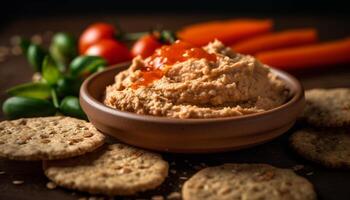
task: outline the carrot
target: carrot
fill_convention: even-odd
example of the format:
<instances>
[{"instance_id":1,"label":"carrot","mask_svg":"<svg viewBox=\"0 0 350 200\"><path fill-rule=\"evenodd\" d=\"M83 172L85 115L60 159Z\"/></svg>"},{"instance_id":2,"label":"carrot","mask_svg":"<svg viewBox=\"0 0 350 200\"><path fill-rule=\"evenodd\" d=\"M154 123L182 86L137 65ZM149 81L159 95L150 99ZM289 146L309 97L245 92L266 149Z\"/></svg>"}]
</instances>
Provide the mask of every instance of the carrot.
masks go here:
<instances>
[{"instance_id":1,"label":"carrot","mask_svg":"<svg viewBox=\"0 0 350 200\"><path fill-rule=\"evenodd\" d=\"M261 62L271 66L280 68L288 70L289 69L304 68L318 66L327 66L337 64L350 63L350 37L342 40L327 42L319 44L308 45L304 46L288 48L277 50L267 51L259 53L256 56Z\"/></svg>"},{"instance_id":2,"label":"carrot","mask_svg":"<svg viewBox=\"0 0 350 200\"><path fill-rule=\"evenodd\" d=\"M261 51L271 50L275 49L288 47L308 44L313 43L317 41L317 31L312 28L307 29L301 29L289 30L281 32L274 33L270 33L252 38L243 41L238 43L231 46L231 48L240 53L249 54L254 54Z\"/></svg>"},{"instance_id":3,"label":"carrot","mask_svg":"<svg viewBox=\"0 0 350 200\"><path fill-rule=\"evenodd\" d=\"M261 34L265 33L270 32L273 27L273 22L270 20L244 19L233 19L235 20L218 21L214 21L201 23L187 26L180 30L177 34L179 38L183 40L191 43L195 45L204 45L216 39L220 40L227 45L231 44L240 40L244 39Z\"/></svg>"}]
</instances>

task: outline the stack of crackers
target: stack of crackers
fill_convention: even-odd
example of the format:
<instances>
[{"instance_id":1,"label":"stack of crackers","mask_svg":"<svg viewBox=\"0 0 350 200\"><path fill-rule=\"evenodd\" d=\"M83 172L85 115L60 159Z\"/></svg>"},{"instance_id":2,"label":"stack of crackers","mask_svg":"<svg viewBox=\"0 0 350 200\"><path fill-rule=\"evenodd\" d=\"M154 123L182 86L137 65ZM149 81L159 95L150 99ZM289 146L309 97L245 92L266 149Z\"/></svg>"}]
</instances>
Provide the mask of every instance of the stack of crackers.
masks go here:
<instances>
[{"instance_id":1,"label":"stack of crackers","mask_svg":"<svg viewBox=\"0 0 350 200\"><path fill-rule=\"evenodd\" d=\"M0 122L0 156L18 160L43 160L43 169L47 177L56 184L62 187L97 194L102 194L110 196L129 195L134 195L140 192L157 188L163 183L168 174L169 164L158 154L117 142L106 142L105 136L97 130L88 122L68 117L57 116L55 117L31 118ZM228 163L220 166L206 167L195 174L183 184L181 197L185 200L203 200L268 199L313 200L317 198L312 184L306 179L296 174L290 169L282 169L265 164L240 164ZM305 128L297 131L290 137L291 145L301 156L331 168L350 168L350 136L347 131L350 124L350 89L315 89L306 92L306 99L307 103L303 118L308 124Z\"/></svg>"},{"instance_id":2,"label":"stack of crackers","mask_svg":"<svg viewBox=\"0 0 350 200\"><path fill-rule=\"evenodd\" d=\"M31 118L8 121L4 121L0 123L0 156L18 160L43 160L43 169L46 176L56 184L63 187L88 192L94 194L103 194L111 196L120 195L132 195L142 191L158 187L168 175L168 163L162 159L160 155L139 149L121 143L105 144L105 136L94 128L92 124L85 121L73 118L60 116L55 117Z\"/></svg>"},{"instance_id":3,"label":"stack of crackers","mask_svg":"<svg viewBox=\"0 0 350 200\"><path fill-rule=\"evenodd\" d=\"M334 89L316 89L310 90L305 92L306 102L306 107L303 115L303 119L307 124L304 128L296 132L291 136L290 141L292 147L300 155L309 160L320 164L326 167L340 169L350 169L350 89L344 88L338 88Z\"/></svg>"}]
</instances>

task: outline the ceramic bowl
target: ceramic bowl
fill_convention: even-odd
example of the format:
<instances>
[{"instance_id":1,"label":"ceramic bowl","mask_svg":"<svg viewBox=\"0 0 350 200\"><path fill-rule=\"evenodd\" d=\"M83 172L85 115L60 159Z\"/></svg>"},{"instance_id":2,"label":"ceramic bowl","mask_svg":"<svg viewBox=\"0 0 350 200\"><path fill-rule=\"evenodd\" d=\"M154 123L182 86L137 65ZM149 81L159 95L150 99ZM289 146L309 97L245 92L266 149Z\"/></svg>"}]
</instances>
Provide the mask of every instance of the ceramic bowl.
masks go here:
<instances>
[{"instance_id":1,"label":"ceramic bowl","mask_svg":"<svg viewBox=\"0 0 350 200\"><path fill-rule=\"evenodd\" d=\"M271 69L279 78L285 82L292 95L288 102L276 108L263 112L248 115L222 118L200 119L179 119L136 114L122 111L105 106L102 101L106 87L114 82L114 76L121 71L128 67L130 63L124 63L95 74L86 79L83 84L80 91L80 102L89 119L100 131L128 144L152 150L173 152L180 153L198 153L217 152L241 149L260 144L271 140L286 132L295 122L297 117L303 109L304 105L304 92L302 87L298 80L285 72L275 69Z\"/></svg>"}]
</instances>

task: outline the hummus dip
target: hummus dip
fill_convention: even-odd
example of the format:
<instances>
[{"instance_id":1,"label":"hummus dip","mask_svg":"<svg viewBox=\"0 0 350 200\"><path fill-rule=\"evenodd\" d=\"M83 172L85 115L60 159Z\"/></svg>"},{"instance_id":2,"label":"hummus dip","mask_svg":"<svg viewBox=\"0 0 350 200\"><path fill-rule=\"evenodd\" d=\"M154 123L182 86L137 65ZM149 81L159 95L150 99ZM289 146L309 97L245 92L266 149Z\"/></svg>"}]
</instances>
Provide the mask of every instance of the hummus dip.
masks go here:
<instances>
[{"instance_id":1,"label":"hummus dip","mask_svg":"<svg viewBox=\"0 0 350 200\"><path fill-rule=\"evenodd\" d=\"M151 56L145 59L138 57L134 58L130 67L116 75L114 84L107 87L104 102L107 106L121 110L141 114L179 118L210 118L238 116L265 111L280 106L288 100L288 91L284 83L271 73L269 68L251 56L234 53L231 49L224 46L221 42L217 40L202 48L196 47L184 42L178 41L171 45L165 46L159 49Z\"/></svg>"}]
</instances>

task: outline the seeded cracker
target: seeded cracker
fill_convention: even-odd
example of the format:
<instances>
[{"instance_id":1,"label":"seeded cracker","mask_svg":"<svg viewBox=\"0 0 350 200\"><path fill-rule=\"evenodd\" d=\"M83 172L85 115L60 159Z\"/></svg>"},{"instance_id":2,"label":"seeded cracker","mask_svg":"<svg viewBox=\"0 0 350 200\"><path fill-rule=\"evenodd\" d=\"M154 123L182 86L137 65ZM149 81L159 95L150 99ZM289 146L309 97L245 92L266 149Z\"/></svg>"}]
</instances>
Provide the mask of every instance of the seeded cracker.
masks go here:
<instances>
[{"instance_id":1,"label":"seeded cracker","mask_svg":"<svg viewBox=\"0 0 350 200\"><path fill-rule=\"evenodd\" d=\"M162 159L160 155L126 145L122 144L114 144L110 145L106 145L94 152L78 157L63 160L51 161L44 161L43 166L46 176L58 185L71 189L74 189L95 194L103 194L112 196L117 195L131 195L143 191L155 188L161 184L168 175L168 163Z\"/></svg>"},{"instance_id":2,"label":"seeded cracker","mask_svg":"<svg viewBox=\"0 0 350 200\"><path fill-rule=\"evenodd\" d=\"M280 200L316 200L316 195L312 185L306 179L295 174L292 170L276 168L272 166L264 164L226 164L216 167L208 167L198 172L185 183L182 190L183 200L239 200L244 199L255 200L259 199Z\"/></svg>"},{"instance_id":3,"label":"seeded cracker","mask_svg":"<svg viewBox=\"0 0 350 200\"><path fill-rule=\"evenodd\" d=\"M337 89L315 89L306 91L305 95L306 99L306 105L303 116L307 122L315 126L320 127L335 127L350 126L350 89L342 88Z\"/></svg>"},{"instance_id":4,"label":"seeded cracker","mask_svg":"<svg viewBox=\"0 0 350 200\"><path fill-rule=\"evenodd\" d=\"M58 116L53 117L27 118L10 121L4 121L0 122L0 156L18 160L44 160L61 159L81 155L94 150L103 144L105 136L94 128L93 125L83 120L68 117Z\"/></svg>"},{"instance_id":5,"label":"seeded cracker","mask_svg":"<svg viewBox=\"0 0 350 200\"><path fill-rule=\"evenodd\" d=\"M291 136L290 141L292 148L299 154L305 158L321 164L327 167L332 168L345 168L350 169L350 132L344 129L331 129L333 130L323 129L318 130L316 129L304 129L296 132Z\"/></svg>"}]
</instances>

